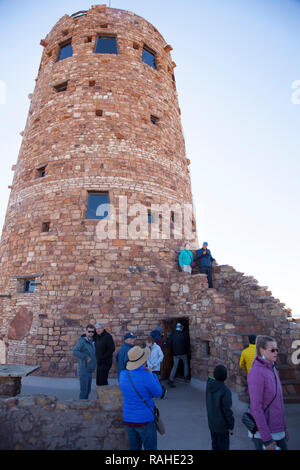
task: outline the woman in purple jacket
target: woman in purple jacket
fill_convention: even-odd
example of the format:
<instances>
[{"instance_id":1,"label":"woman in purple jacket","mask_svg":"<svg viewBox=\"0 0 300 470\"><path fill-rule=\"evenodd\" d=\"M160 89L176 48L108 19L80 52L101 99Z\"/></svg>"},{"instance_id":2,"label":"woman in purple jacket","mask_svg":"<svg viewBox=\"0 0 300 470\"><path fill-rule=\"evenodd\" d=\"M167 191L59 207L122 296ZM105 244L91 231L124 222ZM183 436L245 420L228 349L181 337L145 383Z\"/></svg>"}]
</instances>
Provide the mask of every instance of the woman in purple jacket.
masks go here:
<instances>
[{"instance_id":1,"label":"woman in purple jacket","mask_svg":"<svg viewBox=\"0 0 300 470\"><path fill-rule=\"evenodd\" d=\"M251 369L247 377L250 400L250 413L255 420L258 430L255 435L249 434L253 439L256 450L274 450L278 447L283 450L287 450L287 446L286 442L289 438L285 422L283 396L279 375L275 367L278 351L277 343L273 338L266 336L258 336L256 342L256 356Z\"/></svg>"}]
</instances>

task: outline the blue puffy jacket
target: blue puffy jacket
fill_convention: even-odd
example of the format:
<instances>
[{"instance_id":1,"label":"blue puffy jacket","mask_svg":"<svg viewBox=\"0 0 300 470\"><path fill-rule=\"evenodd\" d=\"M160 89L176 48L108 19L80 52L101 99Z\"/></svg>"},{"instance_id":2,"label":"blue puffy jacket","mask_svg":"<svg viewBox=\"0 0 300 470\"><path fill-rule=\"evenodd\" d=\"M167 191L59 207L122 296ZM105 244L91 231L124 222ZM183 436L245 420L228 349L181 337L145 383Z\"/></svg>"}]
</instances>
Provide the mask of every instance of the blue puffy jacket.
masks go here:
<instances>
[{"instance_id":1,"label":"blue puffy jacket","mask_svg":"<svg viewBox=\"0 0 300 470\"><path fill-rule=\"evenodd\" d=\"M203 253L203 248L201 249L196 251L196 253L195 260L199 260L199 266L202 267L212 267L212 262L216 260L213 258L209 249L206 250L206 254Z\"/></svg>"},{"instance_id":2,"label":"blue puffy jacket","mask_svg":"<svg viewBox=\"0 0 300 470\"><path fill-rule=\"evenodd\" d=\"M153 397L159 398L163 395L163 390L156 375L146 370L144 366L142 366L137 369L132 371L123 370L120 375L119 382L123 397L123 418L124 422L141 423L145 423L154 421L154 404ZM130 373L130 376L135 387L141 396L147 403L151 409L143 402L134 389L129 379L128 372Z\"/></svg>"},{"instance_id":3,"label":"blue puffy jacket","mask_svg":"<svg viewBox=\"0 0 300 470\"><path fill-rule=\"evenodd\" d=\"M92 372L96 369L97 363L95 355L95 346L94 342L87 339L86 335L82 335L79 339L76 345L73 350L73 356L78 357L78 373ZM87 361L90 357L92 360L88 362Z\"/></svg>"},{"instance_id":4,"label":"blue puffy jacket","mask_svg":"<svg viewBox=\"0 0 300 470\"><path fill-rule=\"evenodd\" d=\"M128 361L128 351L135 345L132 345L126 342L124 342L123 346L122 346L117 355L116 360L117 358L118 368L118 376L120 376L121 371L126 369L126 365Z\"/></svg>"}]
</instances>

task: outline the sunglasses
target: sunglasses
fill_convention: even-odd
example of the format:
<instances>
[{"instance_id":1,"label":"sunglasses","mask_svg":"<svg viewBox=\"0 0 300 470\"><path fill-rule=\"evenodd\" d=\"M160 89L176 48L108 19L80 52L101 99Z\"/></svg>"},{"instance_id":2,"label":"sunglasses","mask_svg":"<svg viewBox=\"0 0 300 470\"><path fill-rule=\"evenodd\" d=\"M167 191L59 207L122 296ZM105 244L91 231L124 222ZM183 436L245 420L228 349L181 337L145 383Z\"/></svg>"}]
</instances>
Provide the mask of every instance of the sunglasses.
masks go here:
<instances>
[{"instance_id":1,"label":"sunglasses","mask_svg":"<svg viewBox=\"0 0 300 470\"><path fill-rule=\"evenodd\" d=\"M273 353L277 352L277 354L279 350L276 348L271 349L267 350Z\"/></svg>"},{"instance_id":2,"label":"sunglasses","mask_svg":"<svg viewBox=\"0 0 300 470\"><path fill-rule=\"evenodd\" d=\"M88 330L88 333L93 333L94 335L94 330Z\"/></svg>"}]
</instances>

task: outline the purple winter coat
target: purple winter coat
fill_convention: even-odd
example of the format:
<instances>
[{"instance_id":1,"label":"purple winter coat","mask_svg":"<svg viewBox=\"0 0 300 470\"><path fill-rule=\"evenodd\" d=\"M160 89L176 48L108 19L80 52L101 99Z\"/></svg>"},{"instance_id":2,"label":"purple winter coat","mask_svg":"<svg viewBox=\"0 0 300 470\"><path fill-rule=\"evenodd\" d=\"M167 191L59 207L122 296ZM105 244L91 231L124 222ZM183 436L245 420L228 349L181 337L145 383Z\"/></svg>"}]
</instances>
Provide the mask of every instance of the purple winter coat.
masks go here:
<instances>
[{"instance_id":1,"label":"purple winter coat","mask_svg":"<svg viewBox=\"0 0 300 470\"><path fill-rule=\"evenodd\" d=\"M277 381L277 394L275 399L264 415L264 411L274 397L276 392L276 386L274 374L272 370L273 364L257 356L254 360L252 367L247 377L249 394L250 396L250 413L255 420L260 435L263 442L267 442L272 441L271 433L285 432L286 428L284 413L283 394L278 372L274 366L274 370Z\"/></svg>"}]
</instances>

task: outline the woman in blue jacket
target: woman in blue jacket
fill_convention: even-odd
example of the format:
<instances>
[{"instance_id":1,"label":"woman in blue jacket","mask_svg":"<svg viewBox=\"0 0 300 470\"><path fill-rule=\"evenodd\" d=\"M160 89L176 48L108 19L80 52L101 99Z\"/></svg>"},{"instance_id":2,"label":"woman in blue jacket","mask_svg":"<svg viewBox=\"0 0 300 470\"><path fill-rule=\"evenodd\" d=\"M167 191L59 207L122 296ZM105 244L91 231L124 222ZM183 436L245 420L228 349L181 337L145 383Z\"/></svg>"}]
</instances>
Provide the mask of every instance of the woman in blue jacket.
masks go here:
<instances>
[{"instance_id":1,"label":"woman in blue jacket","mask_svg":"<svg viewBox=\"0 0 300 470\"><path fill-rule=\"evenodd\" d=\"M142 446L146 450L157 450L157 435L156 426L154 418L154 404L153 397L160 398L164 395L164 391L158 380L157 376L152 374L144 365L150 354L150 349L136 346L128 351L128 361L126 367L120 374L119 382L123 397L123 420L127 430L130 444L130 450L141 450Z\"/></svg>"}]
</instances>

